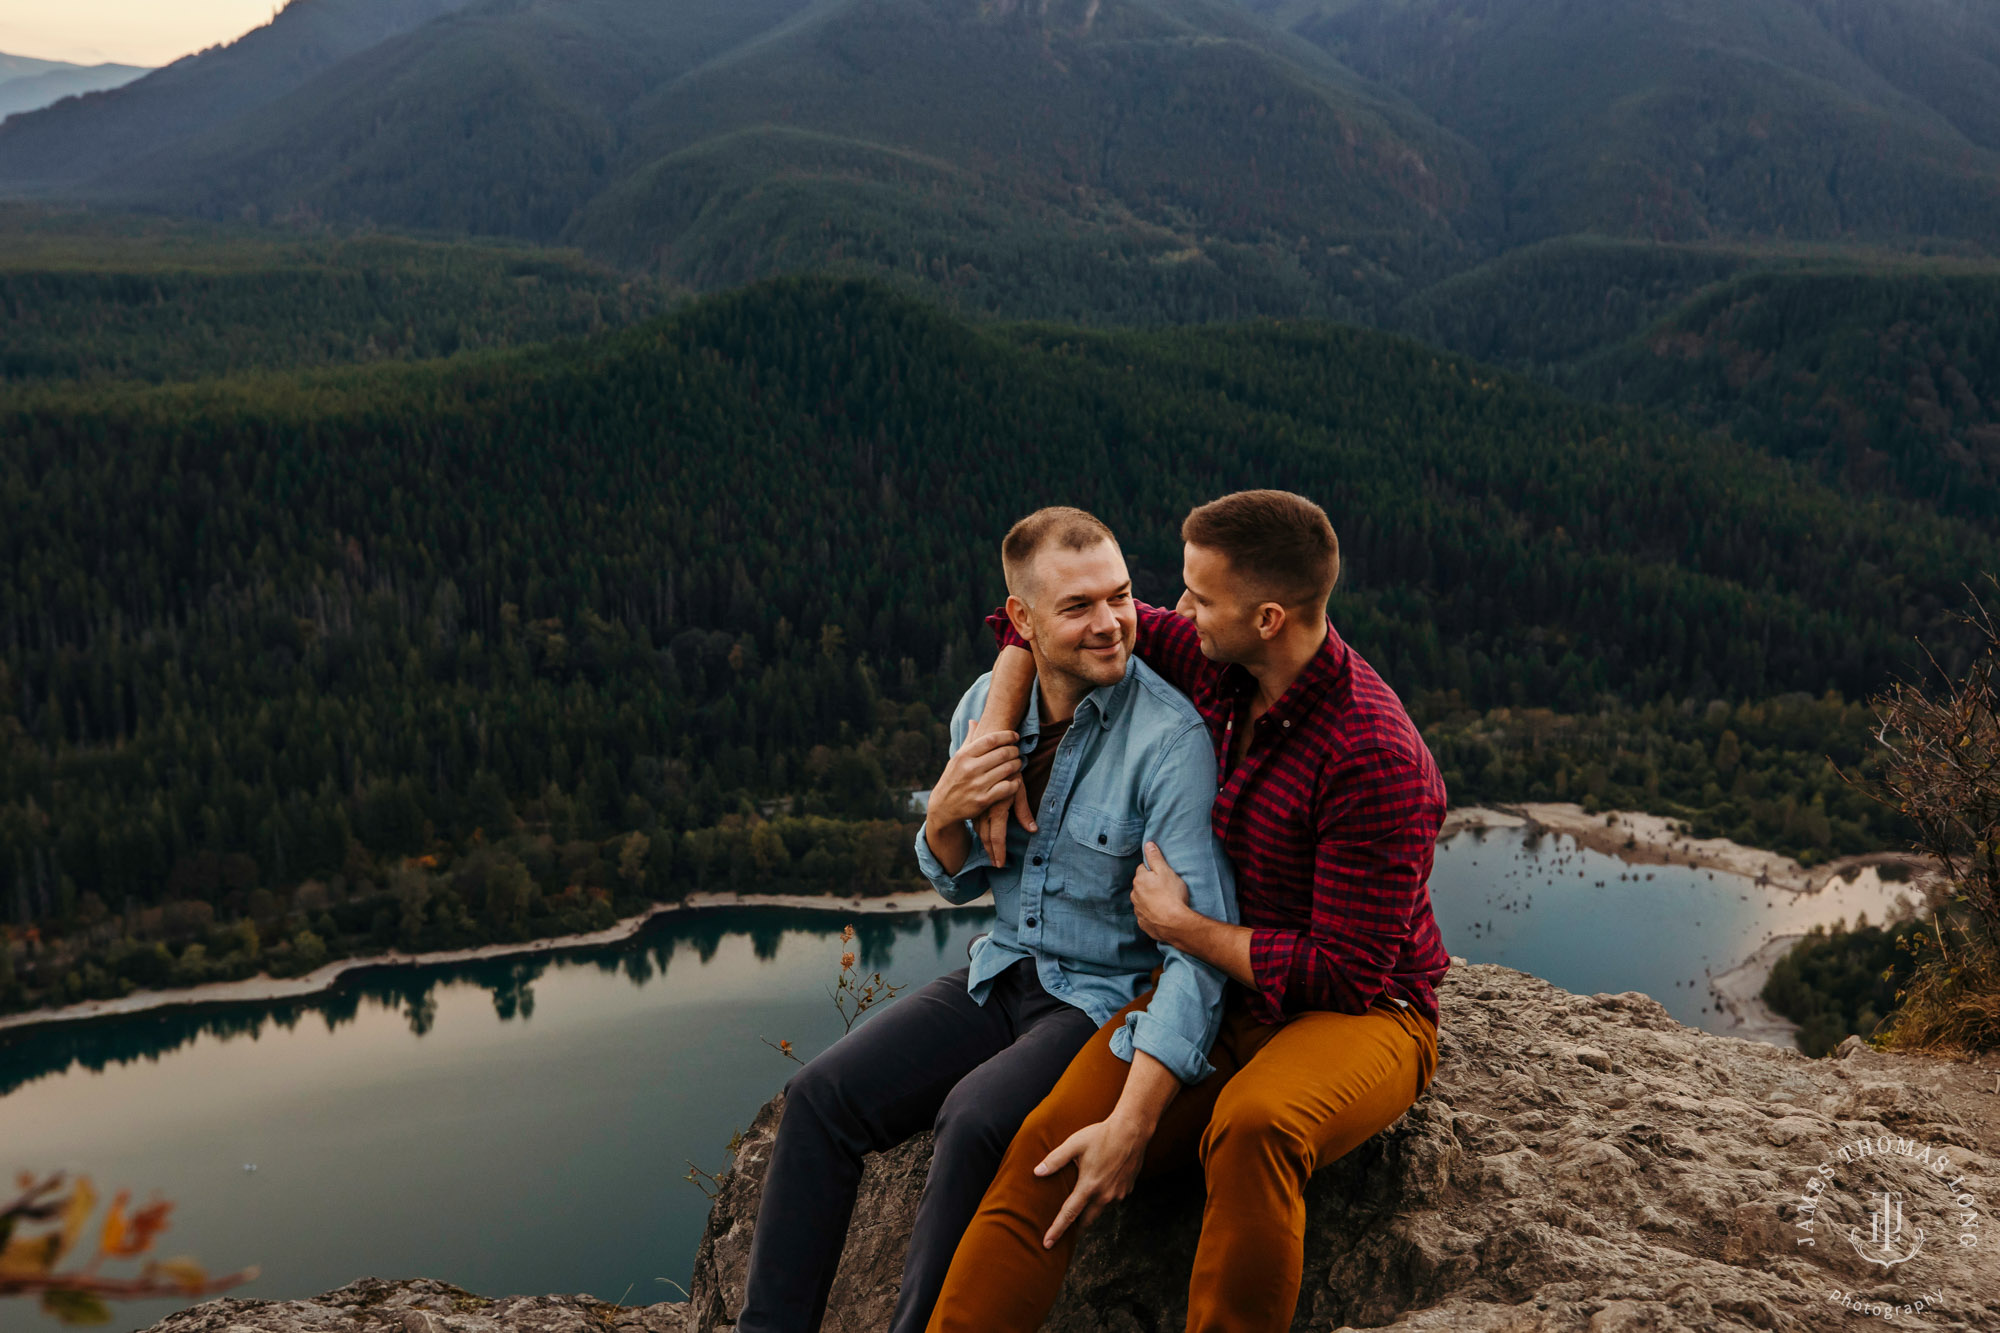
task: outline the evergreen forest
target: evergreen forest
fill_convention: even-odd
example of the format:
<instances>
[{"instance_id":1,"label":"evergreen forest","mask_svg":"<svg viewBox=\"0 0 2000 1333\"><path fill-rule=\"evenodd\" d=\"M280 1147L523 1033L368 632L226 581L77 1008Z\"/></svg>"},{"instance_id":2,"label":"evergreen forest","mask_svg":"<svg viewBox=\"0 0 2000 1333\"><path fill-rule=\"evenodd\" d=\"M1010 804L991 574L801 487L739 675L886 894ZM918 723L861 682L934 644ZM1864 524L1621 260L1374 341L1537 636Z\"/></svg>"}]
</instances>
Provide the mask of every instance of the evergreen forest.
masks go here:
<instances>
[{"instance_id":1,"label":"evergreen forest","mask_svg":"<svg viewBox=\"0 0 2000 1333\"><path fill-rule=\"evenodd\" d=\"M879 282L813 277L765 282L595 337L453 356L162 382L53 377L18 383L1 399L0 902L13 924L0 995L16 1006L271 970L300 971L343 953L567 934L699 889L785 886L837 894L916 891L907 792L927 786L946 754L945 716L991 655L980 620L1001 595L996 543L1021 512L1059 500L1091 507L1122 533L1144 597L1177 596L1178 519L1193 502L1242 486L1281 485L1314 496L1337 518L1347 568L1332 611L1344 635L1402 691L1439 756L1455 800L1556 799L1657 810L1812 861L1895 843L1896 825L1841 777L1869 765L1867 695L1888 677L1961 652L1954 615L1997 540L1977 524L1901 498L1845 493L1805 468L1628 408L1601 407L1395 336L1308 321L1133 332L968 322Z\"/></svg>"}]
</instances>

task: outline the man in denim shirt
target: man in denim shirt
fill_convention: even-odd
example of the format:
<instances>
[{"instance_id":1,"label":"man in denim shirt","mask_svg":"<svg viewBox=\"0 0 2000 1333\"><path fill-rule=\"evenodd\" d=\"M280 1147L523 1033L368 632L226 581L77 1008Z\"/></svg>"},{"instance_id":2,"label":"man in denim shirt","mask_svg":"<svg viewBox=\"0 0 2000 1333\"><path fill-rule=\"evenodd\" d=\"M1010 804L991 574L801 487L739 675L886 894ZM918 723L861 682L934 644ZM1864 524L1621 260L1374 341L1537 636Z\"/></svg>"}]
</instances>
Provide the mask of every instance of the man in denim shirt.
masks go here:
<instances>
[{"instance_id":1,"label":"man in denim shirt","mask_svg":"<svg viewBox=\"0 0 2000 1333\"><path fill-rule=\"evenodd\" d=\"M1176 868L1200 912L1234 922L1237 910L1230 867L1209 826L1217 769L1205 726L1192 704L1132 655L1137 616L1124 560L1109 529L1082 510L1053 507L1021 520L1002 543L1010 614L1035 655L1036 681L1021 731L968 736L986 703L986 677L964 695L952 720L953 756L934 789L916 851L922 870L946 900L963 904L991 891L997 916L992 932L975 945L970 964L879 1012L791 1079L761 1198L737 1333L818 1330L841 1251L865 1152L885 1150L929 1126L935 1128L935 1153L916 1219L891 1333L924 1329L955 1249L1014 1133L1100 1026L1150 987L1151 1001L1110 1035L1111 1052L1131 1066L1118 1115L1094 1128L1114 1150L1142 1154L1155 1121L1179 1088L1209 1076L1208 1050L1219 1028L1224 976L1210 965L1145 938L1136 924L1129 891L1142 857ZM1038 832L1011 828L1003 865L989 860L967 821L1021 786L1038 812Z\"/></svg>"}]
</instances>

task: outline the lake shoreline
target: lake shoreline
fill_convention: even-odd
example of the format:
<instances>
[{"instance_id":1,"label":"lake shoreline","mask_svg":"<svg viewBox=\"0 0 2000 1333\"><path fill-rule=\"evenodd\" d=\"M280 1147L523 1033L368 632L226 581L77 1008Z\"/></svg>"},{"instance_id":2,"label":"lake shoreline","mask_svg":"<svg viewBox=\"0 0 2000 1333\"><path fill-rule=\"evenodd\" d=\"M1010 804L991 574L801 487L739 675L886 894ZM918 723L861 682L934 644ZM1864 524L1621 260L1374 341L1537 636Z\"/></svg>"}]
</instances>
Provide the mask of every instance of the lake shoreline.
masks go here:
<instances>
[{"instance_id":1,"label":"lake shoreline","mask_svg":"<svg viewBox=\"0 0 2000 1333\"><path fill-rule=\"evenodd\" d=\"M70 1005L0 1016L0 1033L40 1026L126 1016L168 1008L282 1001L309 997L332 989L345 975L374 968L430 966L587 949L630 939L659 917L679 912L744 907L772 908L868 915L909 915L991 908L990 894L962 905L949 904L925 888L906 894L865 898L786 894L695 893L680 902L656 904L601 931L458 949L411 953L394 950L336 960L297 977L278 978L263 974L239 980L165 990L139 990L117 999L85 1001Z\"/></svg>"},{"instance_id":2,"label":"lake shoreline","mask_svg":"<svg viewBox=\"0 0 2000 1333\"><path fill-rule=\"evenodd\" d=\"M1785 854L1750 847L1722 838L1695 839L1680 832L1680 821L1668 817L1627 811L1591 813L1572 803L1524 803L1499 807L1498 813L1515 822L1512 827L1528 826L1571 837L1581 846L1635 865L1675 865L1723 872L1800 895L1816 894L1836 878L1851 879L1890 866L1902 866L1919 897L1932 867L1914 854L1888 851L1846 856L1809 869Z\"/></svg>"},{"instance_id":3,"label":"lake shoreline","mask_svg":"<svg viewBox=\"0 0 2000 1333\"><path fill-rule=\"evenodd\" d=\"M1710 990L1732 1021L1730 1029L1719 1034L1794 1048L1799 1025L1770 1009L1762 999L1761 993L1776 963L1806 935L1786 934L1768 940L1742 962L1711 979Z\"/></svg>"},{"instance_id":4,"label":"lake shoreline","mask_svg":"<svg viewBox=\"0 0 2000 1333\"><path fill-rule=\"evenodd\" d=\"M1468 807L1450 812L1440 833L1440 842L1461 832L1489 829L1530 829L1569 837L1581 847L1613 857L1628 865L1682 866L1730 875L1803 898L1821 893L1837 880L1855 881L1866 875L1880 880L1883 866L1900 866L1907 872L1909 897L1927 905L1935 867L1909 853L1882 852L1843 857L1810 869L1789 856L1717 838L1696 840L1680 832L1680 822L1668 817L1625 811L1593 813L1568 803L1519 803L1488 808ZM1722 1034L1795 1049L1798 1026L1769 1008L1760 996L1774 966L1804 935L1787 934L1768 940L1710 980L1709 991L1731 1024Z\"/></svg>"},{"instance_id":5,"label":"lake shoreline","mask_svg":"<svg viewBox=\"0 0 2000 1333\"><path fill-rule=\"evenodd\" d=\"M589 948L627 940L660 915L680 911L735 907L769 907L868 914L909 914L961 910L919 887L909 894L868 898L783 894L695 893L679 903L657 904L602 931L425 953L386 952L337 960L296 978L276 978L266 975L171 990L142 990L114 1000L96 1000L0 1017L0 1033L36 1026L130 1015L164 1008L298 999L327 991L348 973L369 968L437 965ZM1720 839L1689 839L1666 817L1624 811L1592 814L1573 804L1525 803L1454 808L1448 812L1438 834L1440 843L1467 831L1533 828L1568 836L1583 846L1632 864L1683 865L1723 872L1804 895L1817 892L1837 877L1876 873L1881 865L1900 864L1915 871L1914 891L1921 897L1925 866L1907 854L1886 852L1847 857L1810 870L1787 856ZM1756 966L1771 948L1768 944L1724 975L1732 980L1731 1011L1746 1028L1775 1030L1785 1022L1755 1000L1777 955ZM989 895L965 907L991 906Z\"/></svg>"}]
</instances>

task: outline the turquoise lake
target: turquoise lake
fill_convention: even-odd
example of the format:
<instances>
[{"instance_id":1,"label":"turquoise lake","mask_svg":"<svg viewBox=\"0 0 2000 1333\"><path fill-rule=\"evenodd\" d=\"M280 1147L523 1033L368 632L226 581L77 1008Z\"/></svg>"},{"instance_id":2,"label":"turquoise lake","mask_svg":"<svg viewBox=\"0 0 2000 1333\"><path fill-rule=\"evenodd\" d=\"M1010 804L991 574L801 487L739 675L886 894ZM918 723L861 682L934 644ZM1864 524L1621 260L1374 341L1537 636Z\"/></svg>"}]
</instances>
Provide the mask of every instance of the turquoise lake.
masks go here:
<instances>
[{"instance_id":1,"label":"turquoise lake","mask_svg":"<svg viewBox=\"0 0 2000 1333\"><path fill-rule=\"evenodd\" d=\"M283 1004L178 1009L0 1035L0 1170L65 1169L91 1174L100 1190L160 1191L178 1204L160 1253L191 1253L216 1270L259 1264L263 1275L238 1295L309 1296L363 1275L436 1277L484 1294L582 1292L632 1305L679 1298L707 1211L686 1164L721 1169L728 1140L795 1068L763 1043L789 1039L807 1057L837 1039L843 1024L829 997L848 919L858 927L862 970L915 986L954 968L990 918L976 911L865 917L761 907L666 915L622 944L561 955L356 973L330 994ZM1705 984L1770 937L1865 912L1879 921L1896 890L1869 877L1805 898L1689 867L1631 867L1562 839L1498 830L1458 836L1440 846L1432 898L1451 953L1528 970L1578 992L1646 990L1688 1024L1726 1030ZM0 1302L0 1329L55 1329L30 1304ZM175 1307L159 1303L120 1306L116 1328L144 1327Z\"/></svg>"}]
</instances>

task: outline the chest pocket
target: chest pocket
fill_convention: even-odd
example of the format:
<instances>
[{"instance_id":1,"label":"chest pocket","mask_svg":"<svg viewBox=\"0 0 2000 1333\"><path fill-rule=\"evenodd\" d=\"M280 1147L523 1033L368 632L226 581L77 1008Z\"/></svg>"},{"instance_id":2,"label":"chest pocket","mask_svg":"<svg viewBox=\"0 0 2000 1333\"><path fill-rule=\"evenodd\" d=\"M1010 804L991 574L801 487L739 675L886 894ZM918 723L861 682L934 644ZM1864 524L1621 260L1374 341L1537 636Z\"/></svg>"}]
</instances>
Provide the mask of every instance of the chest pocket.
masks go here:
<instances>
[{"instance_id":1,"label":"chest pocket","mask_svg":"<svg viewBox=\"0 0 2000 1333\"><path fill-rule=\"evenodd\" d=\"M1144 825L1143 817L1116 817L1088 806L1072 806L1065 819L1064 832L1081 850L1072 855L1076 873L1070 880L1070 893L1082 897L1122 897L1129 890L1131 879L1141 860Z\"/></svg>"}]
</instances>

